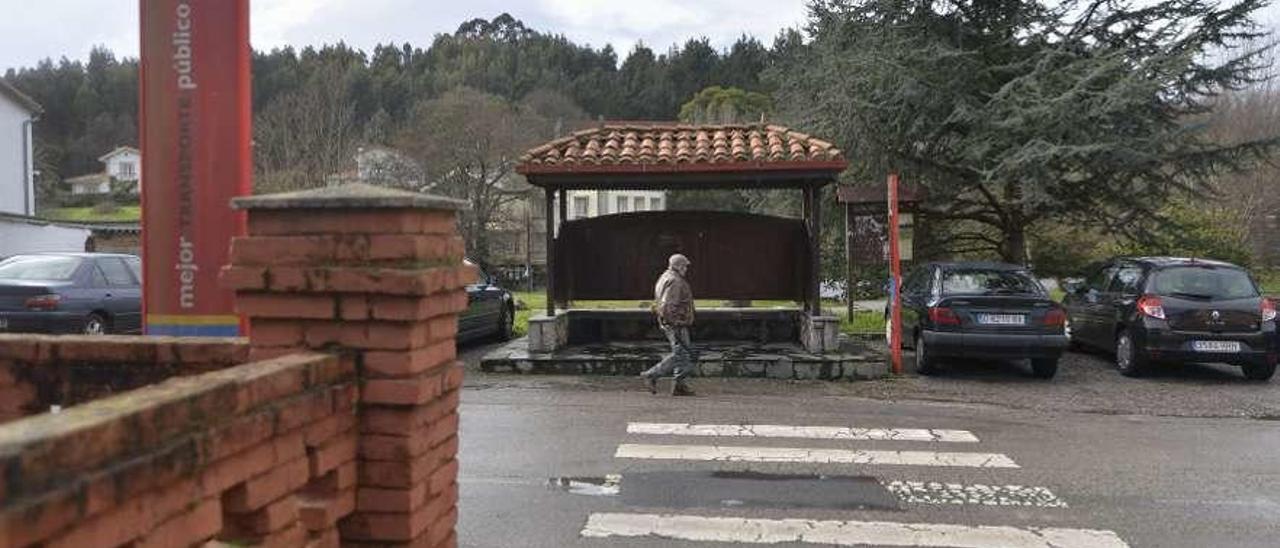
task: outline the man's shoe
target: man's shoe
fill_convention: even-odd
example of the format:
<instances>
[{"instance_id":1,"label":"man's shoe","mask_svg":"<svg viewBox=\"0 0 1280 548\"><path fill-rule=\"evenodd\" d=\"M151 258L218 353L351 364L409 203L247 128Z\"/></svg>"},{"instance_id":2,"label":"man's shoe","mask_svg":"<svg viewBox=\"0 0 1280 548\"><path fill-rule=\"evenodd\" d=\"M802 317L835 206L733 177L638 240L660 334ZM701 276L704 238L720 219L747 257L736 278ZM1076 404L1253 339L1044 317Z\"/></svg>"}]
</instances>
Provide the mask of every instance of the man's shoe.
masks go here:
<instances>
[{"instance_id":1,"label":"man's shoe","mask_svg":"<svg viewBox=\"0 0 1280 548\"><path fill-rule=\"evenodd\" d=\"M650 393L655 395L658 393L657 384L657 378L649 375L641 374L641 376L644 380L647 388Z\"/></svg>"},{"instance_id":2,"label":"man's shoe","mask_svg":"<svg viewBox=\"0 0 1280 548\"><path fill-rule=\"evenodd\" d=\"M677 383L673 388L671 394L673 396L694 396L695 392L687 386L682 383Z\"/></svg>"}]
</instances>

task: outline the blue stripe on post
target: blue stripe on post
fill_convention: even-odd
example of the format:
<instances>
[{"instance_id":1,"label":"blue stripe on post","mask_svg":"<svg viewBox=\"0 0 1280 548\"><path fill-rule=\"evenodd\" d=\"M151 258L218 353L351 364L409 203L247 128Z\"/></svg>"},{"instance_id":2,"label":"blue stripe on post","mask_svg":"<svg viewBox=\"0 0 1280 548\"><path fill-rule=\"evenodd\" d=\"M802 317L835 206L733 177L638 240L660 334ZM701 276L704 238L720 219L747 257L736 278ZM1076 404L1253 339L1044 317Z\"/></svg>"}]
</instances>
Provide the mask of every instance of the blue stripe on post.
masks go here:
<instances>
[{"instance_id":1,"label":"blue stripe on post","mask_svg":"<svg viewBox=\"0 0 1280 548\"><path fill-rule=\"evenodd\" d=\"M182 325L160 324L149 324L146 330L147 335L162 336L193 337L236 337L240 334L238 325Z\"/></svg>"}]
</instances>

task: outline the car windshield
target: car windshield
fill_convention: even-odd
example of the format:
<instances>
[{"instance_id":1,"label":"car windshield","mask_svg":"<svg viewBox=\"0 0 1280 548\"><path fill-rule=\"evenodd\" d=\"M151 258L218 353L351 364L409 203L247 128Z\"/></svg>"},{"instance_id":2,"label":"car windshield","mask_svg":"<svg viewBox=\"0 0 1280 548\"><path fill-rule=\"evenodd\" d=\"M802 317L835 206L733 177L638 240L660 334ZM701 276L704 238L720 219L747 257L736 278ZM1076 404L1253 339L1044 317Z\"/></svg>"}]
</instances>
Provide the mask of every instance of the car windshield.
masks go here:
<instances>
[{"instance_id":1,"label":"car windshield","mask_svg":"<svg viewBox=\"0 0 1280 548\"><path fill-rule=\"evenodd\" d=\"M61 281L70 280L81 263L81 258L60 256L15 256L0 262L0 279L17 280L46 280Z\"/></svg>"},{"instance_id":2,"label":"car windshield","mask_svg":"<svg viewBox=\"0 0 1280 548\"><path fill-rule=\"evenodd\" d=\"M1024 272L1004 270L962 269L943 272L942 287L944 295L987 295L1022 294L1041 295L1043 291L1040 285Z\"/></svg>"},{"instance_id":3,"label":"car windshield","mask_svg":"<svg viewBox=\"0 0 1280 548\"><path fill-rule=\"evenodd\" d=\"M1238 269L1207 266L1184 266L1165 269L1158 272L1153 281L1152 291L1158 295L1207 300L1222 300L1255 298L1259 296L1258 290L1249 276L1243 271Z\"/></svg>"}]
</instances>

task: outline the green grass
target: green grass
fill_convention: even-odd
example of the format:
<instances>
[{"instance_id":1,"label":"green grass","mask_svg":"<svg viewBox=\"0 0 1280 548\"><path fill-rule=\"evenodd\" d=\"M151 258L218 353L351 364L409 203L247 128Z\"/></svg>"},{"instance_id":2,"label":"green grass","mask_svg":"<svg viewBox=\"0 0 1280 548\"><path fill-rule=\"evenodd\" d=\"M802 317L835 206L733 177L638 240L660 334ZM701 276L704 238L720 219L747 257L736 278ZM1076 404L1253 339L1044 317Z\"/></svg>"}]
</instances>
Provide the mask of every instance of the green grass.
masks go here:
<instances>
[{"instance_id":1,"label":"green grass","mask_svg":"<svg viewBox=\"0 0 1280 548\"><path fill-rule=\"evenodd\" d=\"M127 222L140 220L141 212L141 206L120 206L116 211L108 214L96 213L92 207L67 208L58 208L47 210L41 214L46 218L52 220L82 222Z\"/></svg>"},{"instance_id":2,"label":"green grass","mask_svg":"<svg viewBox=\"0 0 1280 548\"><path fill-rule=\"evenodd\" d=\"M852 321L846 317L844 304L837 301L824 301L823 306L827 313L839 316L842 322L842 330L846 332L882 332L884 328L881 311L861 310L855 311ZM512 292L519 305L514 319L516 335L521 336L526 335L529 317L544 314L546 307L546 292ZM572 303L574 308L583 309L648 309L650 301L628 300L606 300L604 301L580 301ZM800 307L799 303L777 300L752 300L752 308ZM712 308L724 306L724 300L695 300L695 306L702 308Z\"/></svg>"},{"instance_id":3,"label":"green grass","mask_svg":"<svg viewBox=\"0 0 1280 548\"><path fill-rule=\"evenodd\" d=\"M1259 284L1264 295L1280 295L1280 269L1260 269L1253 272Z\"/></svg>"}]
</instances>

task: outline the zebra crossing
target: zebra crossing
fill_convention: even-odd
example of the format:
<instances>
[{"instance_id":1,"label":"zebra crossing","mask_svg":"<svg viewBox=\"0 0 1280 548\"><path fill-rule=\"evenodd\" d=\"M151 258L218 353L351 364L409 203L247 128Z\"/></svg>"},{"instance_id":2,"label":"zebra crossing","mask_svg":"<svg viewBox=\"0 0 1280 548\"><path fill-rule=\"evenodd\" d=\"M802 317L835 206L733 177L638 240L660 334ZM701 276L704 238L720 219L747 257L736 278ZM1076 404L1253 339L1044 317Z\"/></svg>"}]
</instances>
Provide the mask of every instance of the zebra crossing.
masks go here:
<instances>
[{"instance_id":1,"label":"zebra crossing","mask_svg":"<svg viewBox=\"0 0 1280 548\"><path fill-rule=\"evenodd\" d=\"M869 428L751 424L694 424L634 422L627 425L628 439L617 447L614 457L624 462L763 463L776 467L849 466L862 475L875 475L877 466L895 466L896 475L923 470L957 479L968 473L981 472L986 479L1021 466L1006 454L968 450L981 444L977 435L965 430L904 428ZM591 539L650 537L671 540L748 544L794 543L845 546L984 547L1031 548L1123 548L1129 545L1112 531L1080 528L958 524L910 521L846 520L793 518L777 519L720 515L633 512L599 512L590 514L579 535ZM1068 508L1068 503L1043 486L884 478L877 475L879 484L908 511L919 504L942 509L964 505L1033 508L1049 511ZM923 445L911 450L876 450L856 447L861 442L906 442ZM647 443L649 436L673 437L690 443ZM806 440L822 440L823 447L805 447ZM625 476L616 481L626 490Z\"/></svg>"}]
</instances>

